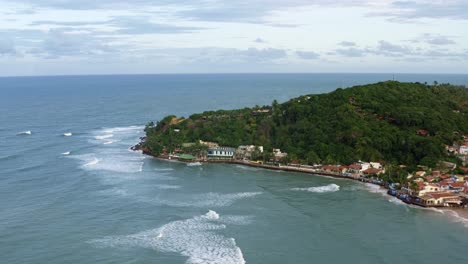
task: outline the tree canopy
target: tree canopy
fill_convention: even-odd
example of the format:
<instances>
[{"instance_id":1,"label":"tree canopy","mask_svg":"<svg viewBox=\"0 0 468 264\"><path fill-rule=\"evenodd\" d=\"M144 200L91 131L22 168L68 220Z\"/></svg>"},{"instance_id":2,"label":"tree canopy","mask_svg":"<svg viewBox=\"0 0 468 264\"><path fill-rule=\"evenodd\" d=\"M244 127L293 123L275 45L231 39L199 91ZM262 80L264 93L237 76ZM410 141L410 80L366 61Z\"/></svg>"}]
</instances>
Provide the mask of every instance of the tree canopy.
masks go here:
<instances>
[{"instance_id":1,"label":"tree canopy","mask_svg":"<svg viewBox=\"0 0 468 264\"><path fill-rule=\"evenodd\" d=\"M154 154L159 155L164 147L172 149L187 142L195 142L199 140L216 142L224 146L235 147L248 144L261 145L268 151L275 147L289 153L290 157L306 163L351 163L358 160L383 160L390 163L414 165L419 164L432 166L446 157L445 144L450 145L461 139L462 135L468 132L468 91L466 87L441 84L404 83L392 81L378 83L337 90L327 94L307 95L292 99L282 104L275 101L269 106L229 110L212 111L195 114L186 119L169 116L155 124L151 123L146 127L147 139L144 145Z\"/></svg>"}]
</instances>

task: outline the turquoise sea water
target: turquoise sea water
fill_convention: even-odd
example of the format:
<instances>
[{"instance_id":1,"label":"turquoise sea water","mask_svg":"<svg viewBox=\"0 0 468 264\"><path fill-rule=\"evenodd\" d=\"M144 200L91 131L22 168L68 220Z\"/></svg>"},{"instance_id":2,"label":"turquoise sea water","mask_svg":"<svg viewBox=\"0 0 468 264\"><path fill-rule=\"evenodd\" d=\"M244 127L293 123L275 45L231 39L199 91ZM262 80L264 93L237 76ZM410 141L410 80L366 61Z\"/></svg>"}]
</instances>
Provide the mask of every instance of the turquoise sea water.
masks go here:
<instances>
[{"instance_id":1,"label":"turquoise sea water","mask_svg":"<svg viewBox=\"0 0 468 264\"><path fill-rule=\"evenodd\" d=\"M155 160L127 150L142 136L142 126L150 120L157 120L168 114L187 116L194 112L268 104L276 99L280 102L299 95L328 92L338 87L392 79L390 74L335 74L253 75L166 75L0 78L0 263L309 263L468 263L465 249L468 244L467 222L437 211L408 207L385 195L376 188L355 182L300 174L269 171L239 166L208 164L197 166ZM468 75L395 75L397 81L448 82L468 85Z\"/></svg>"}]
</instances>

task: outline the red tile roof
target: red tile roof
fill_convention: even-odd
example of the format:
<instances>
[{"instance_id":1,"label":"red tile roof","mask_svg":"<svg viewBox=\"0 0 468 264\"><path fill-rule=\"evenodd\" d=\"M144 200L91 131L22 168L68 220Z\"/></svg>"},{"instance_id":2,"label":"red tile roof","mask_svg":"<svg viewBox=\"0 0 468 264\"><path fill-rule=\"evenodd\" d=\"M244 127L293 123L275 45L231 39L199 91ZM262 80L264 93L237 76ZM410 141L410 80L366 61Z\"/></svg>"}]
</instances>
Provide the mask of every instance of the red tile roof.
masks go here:
<instances>
[{"instance_id":1,"label":"red tile roof","mask_svg":"<svg viewBox=\"0 0 468 264\"><path fill-rule=\"evenodd\" d=\"M446 192L433 192L431 193L426 193L426 195L431 196L431 197L436 199L443 198L455 198L459 197L455 194Z\"/></svg>"},{"instance_id":2,"label":"red tile roof","mask_svg":"<svg viewBox=\"0 0 468 264\"><path fill-rule=\"evenodd\" d=\"M381 172L381 170L379 169L373 168L369 168L365 170L364 169L363 173L368 174L376 174Z\"/></svg>"},{"instance_id":3,"label":"red tile roof","mask_svg":"<svg viewBox=\"0 0 468 264\"><path fill-rule=\"evenodd\" d=\"M353 164L349 165L349 168L352 169L358 169L359 170L363 167L359 164Z\"/></svg>"},{"instance_id":4,"label":"red tile roof","mask_svg":"<svg viewBox=\"0 0 468 264\"><path fill-rule=\"evenodd\" d=\"M421 135L428 135L429 133L429 131L422 129L419 130L418 131L417 129L416 134Z\"/></svg>"},{"instance_id":5,"label":"red tile roof","mask_svg":"<svg viewBox=\"0 0 468 264\"><path fill-rule=\"evenodd\" d=\"M451 183L448 185L454 188L458 188L466 186L465 185L465 183L463 182L453 182L455 183Z\"/></svg>"}]
</instances>

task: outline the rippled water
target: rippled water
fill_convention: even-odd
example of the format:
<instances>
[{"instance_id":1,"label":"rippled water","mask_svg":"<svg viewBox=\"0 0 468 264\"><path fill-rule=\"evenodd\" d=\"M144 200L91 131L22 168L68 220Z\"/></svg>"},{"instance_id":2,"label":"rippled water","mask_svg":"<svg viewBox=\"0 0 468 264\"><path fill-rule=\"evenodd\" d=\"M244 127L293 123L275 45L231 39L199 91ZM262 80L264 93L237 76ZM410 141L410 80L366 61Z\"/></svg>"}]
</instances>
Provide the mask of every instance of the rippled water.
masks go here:
<instances>
[{"instance_id":1,"label":"rippled water","mask_svg":"<svg viewBox=\"0 0 468 264\"><path fill-rule=\"evenodd\" d=\"M468 230L464 222L448 213L409 207L372 186L349 181L301 174L271 171L234 165L210 164L191 166L182 163L158 161L128 150L143 134L142 127L148 120L156 120L170 113L186 116L202 110L269 104L274 98L282 101L301 94L327 92L344 83L348 85L388 79L387 75L220 75L182 76L163 75L159 76L132 76L13 78L0 79L0 263L316 263L464 263L468 260L464 250L468 242ZM467 75L430 76L426 75L396 76L406 80L466 83Z\"/></svg>"}]
</instances>

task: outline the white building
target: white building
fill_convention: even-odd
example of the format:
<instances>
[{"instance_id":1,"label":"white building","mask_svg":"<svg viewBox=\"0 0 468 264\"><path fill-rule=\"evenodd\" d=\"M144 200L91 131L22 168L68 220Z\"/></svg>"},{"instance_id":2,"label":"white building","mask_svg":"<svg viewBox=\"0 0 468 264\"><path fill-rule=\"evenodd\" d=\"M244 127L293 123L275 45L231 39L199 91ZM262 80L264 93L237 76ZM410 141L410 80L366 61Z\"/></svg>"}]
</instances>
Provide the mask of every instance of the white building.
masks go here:
<instances>
[{"instance_id":1,"label":"white building","mask_svg":"<svg viewBox=\"0 0 468 264\"><path fill-rule=\"evenodd\" d=\"M370 164L372 168L381 169L383 168L382 164L381 164L378 162L370 162Z\"/></svg>"},{"instance_id":2,"label":"white building","mask_svg":"<svg viewBox=\"0 0 468 264\"><path fill-rule=\"evenodd\" d=\"M208 158L217 159L230 159L234 157L236 150L235 148L225 147L218 147L216 148L209 148L207 152L207 156Z\"/></svg>"},{"instance_id":3,"label":"white building","mask_svg":"<svg viewBox=\"0 0 468 264\"><path fill-rule=\"evenodd\" d=\"M280 149L273 149L273 154L276 160L278 160L286 157L287 155L287 153L283 152L282 153Z\"/></svg>"},{"instance_id":4,"label":"white building","mask_svg":"<svg viewBox=\"0 0 468 264\"><path fill-rule=\"evenodd\" d=\"M247 158L245 159L250 159L252 158L252 154L256 151L263 153L263 146L247 145L242 145L238 147L236 153L236 157L240 159Z\"/></svg>"},{"instance_id":5,"label":"white building","mask_svg":"<svg viewBox=\"0 0 468 264\"><path fill-rule=\"evenodd\" d=\"M460 146L459 150L459 154L462 155L468 155L468 147L467 145L464 145Z\"/></svg>"}]
</instances>

